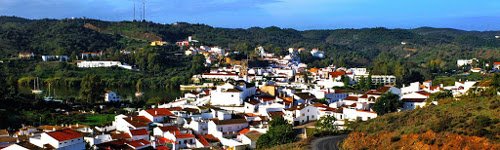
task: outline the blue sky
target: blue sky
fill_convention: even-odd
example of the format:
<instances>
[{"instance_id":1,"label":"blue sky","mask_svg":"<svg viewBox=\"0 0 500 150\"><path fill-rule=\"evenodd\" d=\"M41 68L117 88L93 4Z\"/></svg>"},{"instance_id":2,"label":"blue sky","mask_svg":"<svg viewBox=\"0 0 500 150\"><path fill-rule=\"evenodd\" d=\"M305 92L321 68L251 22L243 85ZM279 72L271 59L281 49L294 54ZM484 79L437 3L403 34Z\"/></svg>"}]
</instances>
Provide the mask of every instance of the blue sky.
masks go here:
<instances>
[{"instance_id":1,"label":"blue sky","mask_svg":"<svg viewBox=\"0 0 500 150\"><path fill-rule=\"evenodd\" d=\"M201 23L219 27L239 28L277 26L285 28L293 28L301 30L314 29L359 28L367 27L414 28L423 26L455 28L469 30L500 30L500 0L494 0L147 0L146 9L146 19L152 21L160 23L186 22L195 23ZM133 6L134 0L0 0L0 15L17 16L31 18L61 18L84 17L116 21L133 19ZM141 0L135 0L137 4L137 15L140 11Z\"/></svg>"}]
</instances>

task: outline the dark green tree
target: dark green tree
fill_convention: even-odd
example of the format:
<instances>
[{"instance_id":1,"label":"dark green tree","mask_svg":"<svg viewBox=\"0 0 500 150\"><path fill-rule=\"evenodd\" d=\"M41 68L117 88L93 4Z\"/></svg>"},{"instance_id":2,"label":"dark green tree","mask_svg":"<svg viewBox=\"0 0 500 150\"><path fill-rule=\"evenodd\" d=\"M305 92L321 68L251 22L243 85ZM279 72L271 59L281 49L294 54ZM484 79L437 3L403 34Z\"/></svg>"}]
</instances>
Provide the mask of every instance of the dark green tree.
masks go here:
<instances>
[{"instance_id":1,"label":"dark green tree","mask_svg":"<svg viewBox=\"0 0 500 150\"><path fill-rule=\"evenodd\" d=\"M382 96L377 99L373 107L374 111L377 112L378 115L382 115L393 112L396 112L401 105L401 101L399 100L399 96L390 92L383 94Z\"/></svg>"},{"instance_id":2,"label":"dark green tree","mask_svg":"<svg viewBox=\"0 0 500 150\"><path fill-rule=\"evenodd\" d=\"M323 134L334 134L338 132L338 126L334 124L337 120L334 116L330 115L328 115L320 118L316 123L316 133Z\"/></svg>"},{"instance_id":3,"label":"dark green tree","mask_svg":"<svg viewBox=\"0 0 500 150\"><path fill-rule=\"evenodd\" d=\"M81 83L80 96L81 100L82 100L88 103L94 103L101 99L101 95L105 94L104 93L104 87L102 83L102 81L100 77L95 75L87 75L82 79Z\"/></svg>"},{"instance_id":4,"label":"dark green tree","mask_svg":"<svg viewBox=\"0 0 500 150\"><path fill-rule=\"evenodd\" d=\"M350 80L348 76L344 75L340 77L342 78L341 79L344 84L344 87L348 87L350 84Z\"/></svg>"},{"instance_id":5,"label":"dark green tree","mask_svg":"<svg viewBox=\"0 0 500 150\"><path fill-rule=\"evenodd\" d=\"M367 79L365 85L364 89L371 89L371 87L373 83L372 82L372 78L371 74L369 74Z\"/></svg>"},{"instance_id":6,"label":"dark green tree","mask_svg":"<svg viewBox=\"0 0 500 150\"><path fill-rule=\"evenodd\" d=\"M293 129L292 125L288 124L282 117L277 117L270 121L270 127L267 133L262 135L257 141L257 148L266 148L271 147L277 145L293 142L296 140L296 135Z\"/></svg>"}]
</instances>

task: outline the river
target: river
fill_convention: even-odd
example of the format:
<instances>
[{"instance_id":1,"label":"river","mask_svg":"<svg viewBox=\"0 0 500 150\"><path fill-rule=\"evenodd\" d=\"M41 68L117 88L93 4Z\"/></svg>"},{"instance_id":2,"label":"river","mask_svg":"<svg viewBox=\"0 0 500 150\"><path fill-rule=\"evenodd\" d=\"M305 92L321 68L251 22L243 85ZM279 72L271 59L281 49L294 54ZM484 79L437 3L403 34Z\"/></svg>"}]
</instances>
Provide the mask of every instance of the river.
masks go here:
<instances>
[{"instance_id":1,"label":"river","mask_svg":"<svg viewBox=\"0 0 500 150\"><path fill-rule=\"evenodd\" d=\"M135 97L135 91L136 93L135 87L109 87L105 89L115 92L121 97L122 101L126 101L145 100L155 97L165 98L168 100L175 100L175 99L183 96L182 92L178 89L156 88L155 89L149 88L145 88L142 90L144 95L139 98ZM69 87L51 87L51 95L57 99L66 100L66 99L77 98L81 89L73 87L67 88ZM25 94L31 94L32 87L20 86L19 88L19 92ZM48 87L42 87L43 92L42 97L47 95ZM104 96L104 91L103 94Z\"/></svg>"}]
</instances>

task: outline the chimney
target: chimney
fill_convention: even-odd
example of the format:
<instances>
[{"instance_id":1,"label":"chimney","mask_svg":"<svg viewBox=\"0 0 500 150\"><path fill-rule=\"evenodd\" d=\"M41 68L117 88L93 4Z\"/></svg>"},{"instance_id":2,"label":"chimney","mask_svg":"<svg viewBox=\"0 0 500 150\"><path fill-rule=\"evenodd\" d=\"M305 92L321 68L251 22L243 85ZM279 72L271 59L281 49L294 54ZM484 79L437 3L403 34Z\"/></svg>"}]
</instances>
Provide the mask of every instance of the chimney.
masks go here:
<instances>
[{"instance_id":1,"label":"chimney","mask_svg":"<svg viewBox=\"0 0 500 150\"><path fill-rule=\"evenodd\" d=\"M155 115L157 115L158 114L156 110L155 111Z\"/></svg>"},{"instance_id":2,"label":"chimney","mask_svg":"<svg viewBox=\"0 0 500 150\"><path fill-rule=\"evenodd\" d=\"M188 36L188 41L191 42L192 40L192 36Z\"/></svg>"}]
</instances>

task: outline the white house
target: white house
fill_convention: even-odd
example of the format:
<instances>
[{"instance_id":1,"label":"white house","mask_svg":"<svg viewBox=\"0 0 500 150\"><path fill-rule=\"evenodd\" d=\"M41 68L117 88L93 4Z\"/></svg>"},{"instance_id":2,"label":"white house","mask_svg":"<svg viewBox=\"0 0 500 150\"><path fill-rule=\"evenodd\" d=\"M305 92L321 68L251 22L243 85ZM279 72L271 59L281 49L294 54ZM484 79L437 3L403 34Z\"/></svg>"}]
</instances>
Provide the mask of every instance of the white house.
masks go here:
<instances>
[{"instance_id":1,"label":"white house","mask_svg":"<svg viewBox=\"0 0 500 150\"><path fill-rule=\"evenodd\" d=\"M29 139L30 143L31 143L39 147L46 147L46 143L56 149L63 150L84 150L85 148L85 143L83 135L73 130L69 129L64 129L62 130L58 130L50 132L46 132L42 133L38 136L34 136Z\"/></svg>"},{"instance_id":2,"label":"white house","mask_svg":"<svg viewBox=\"0 0 500 150\"><path fill-rule=\"evenodd\" d=\"M429 93L425 91L420 91L411 93L408 94L404 94L401 98L401 99L403 102L403 110L412 110L416 108L421 108L425 106L426 105L426 101L429 97L431 93Z\"/></svg>"},{"instance_id":3,"label":"white house","mask_svg":"<svg viewBox=\"0 0 500 150\"><path fill-rule=\"evenodd\" d=\"M227 135L234 135L236 134L241 130L248 127L249 125L246 119L229 119L227 120L211 120L208 124L208 134L211 134L215 136L216 137L221 138Z\"/></svg>"},{"instance_id":4,"label":"white house","mask_svg":"<svg viewBox=\"0 0 500 150\"><path fill-rule=\"evenodd\" d=\"M107 102L118 102L120 101L120 97L117 95L118 94L112 91L109 91L105 93L105 97L104 101Z\"/></svg>"},{"instance_id":5,"label":"white house","mask_svg":"<svg viewBox=\"0 0 500 150\"><path fill-rule=\"evenodd\" d=\"M149 109L143 110L139 112L139 116L143 116L152 121L152 122L161 123L165 123L169 121L170 120L165 120L174 117L176 116L171 112L171 111L166 108L152 108L154 109Z\"/></svg>"},{"instance_id":6,"label":"white house","mask_svg":"<svg viewBox=\"0 0 500 150\"><path fill-rule=\"evenodd\" d=\"M320 113L318 109L312 105L307 106L301 105L295 105L288 109L285 109L283 118L288 121L290 124L297 125L308 123L308 122L316 120L320 117Z\"/></svg>"},{"instance_id":7,"label":"white house","mask_svg":"<svg viewBox=\"0 0 500 150\"><path fill-rule=\"evenodd\" d=\"M150 141L149 140L149 133L147 129L131 129L127 131L132 138L132 140L139 140L141 139Z\"/></svg>"},{"instance_id":8,"label":"white house","mask_svg":"<svg viewBox=\"0 0 500 150\"><path fill-rule=\"evenodd\" d=\"M236 85L233 85L229 83L219 86L217 86L216 90L211 91L211 98L210 102L212 105L225 106L241 106L246 98L250 96L255 94L257 88L253 87L247 87L245 82L240 82Z\"/></svg>"},{"instance_id":9,"label":"white house","mask_svg":"<svg viewBox=\"0 0 500 150\"><path fill-rule=\"evenodd\" d=\"M138 150L147 148L151 146L151 142L148 141L143 139L138 140L128 141L125 144L133 149Z\"/></svg>"},{"instance_id":10,"label":"white house","mask_svg":"<svg viewBox=\"0 0 500 150\"><path fill-rule=\"evenodd\" d=\"M113 123L113 124L116 128L117 131L128 131L131 129L147 129L150 122L151 123L152 121L144 116L132 116L132 117L121 115L117 115L119 116L115 116L115 120Z\"/></svg>"}]
</instances>

